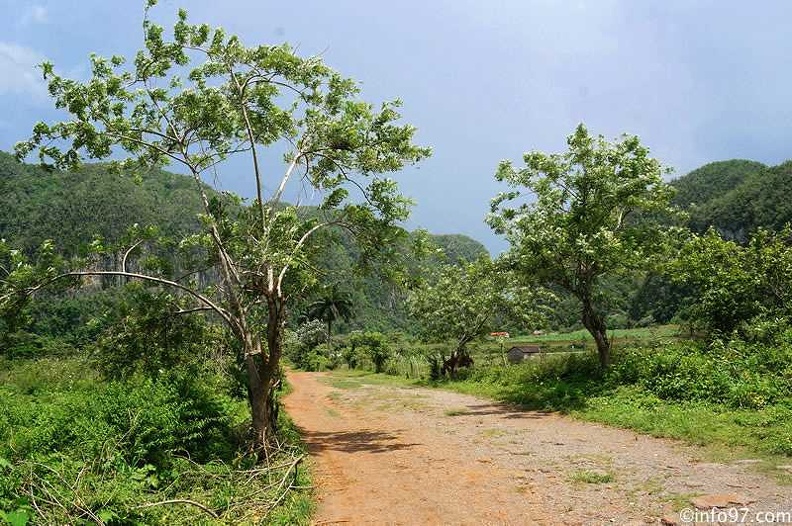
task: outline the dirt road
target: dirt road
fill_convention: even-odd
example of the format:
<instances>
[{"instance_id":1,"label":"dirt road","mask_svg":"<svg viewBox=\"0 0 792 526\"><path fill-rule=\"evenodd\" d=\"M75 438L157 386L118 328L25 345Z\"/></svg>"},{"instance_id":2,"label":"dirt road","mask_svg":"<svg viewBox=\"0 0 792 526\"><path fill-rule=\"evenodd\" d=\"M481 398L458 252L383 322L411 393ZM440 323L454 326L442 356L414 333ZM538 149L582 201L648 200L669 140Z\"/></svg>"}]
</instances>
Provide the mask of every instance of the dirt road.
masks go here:
<instances>
[{"instance_id":1,"label":"dirt road","mask_svg":"<svg viewBox=\"0 0 792 526\"><path fill-rule=\"evenodd\" d=\"M365 380L345 379L321 373L291 372L288 377L295 390L286 398L286 409L303 432L312 456L319 501L316 524L378 524L411 525L458 524L580 524L661 524L663 518L683 524L678 512L696 496L729 495L737 508L748 502L751 512L792 511L792 488L778 485L752 468L752 458L725 464L705 462L701 450L668 441L540 412L521 411L482 399L440 390L400 387L384 384L366 385Z\"/></svg>"}]
</instances>

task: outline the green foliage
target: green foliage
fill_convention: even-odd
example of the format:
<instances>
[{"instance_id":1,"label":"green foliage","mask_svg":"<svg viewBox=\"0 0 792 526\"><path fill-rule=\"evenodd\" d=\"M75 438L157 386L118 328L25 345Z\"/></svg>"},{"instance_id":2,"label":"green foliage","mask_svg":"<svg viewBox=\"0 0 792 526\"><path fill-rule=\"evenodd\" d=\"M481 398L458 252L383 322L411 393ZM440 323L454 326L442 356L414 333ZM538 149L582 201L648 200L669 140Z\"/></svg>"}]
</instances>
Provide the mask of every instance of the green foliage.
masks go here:
<instances>
[{"instance_id":1,"label":"green foliage","mask_svg":"<svg viewBox=\"0 0 792 526\"><path fill-rule=\"evenodd\" d=\"M8 356L15 354L30 354L30 340L24 332L30 322L27 308L32 294L41 287L41 283L47 283L57 276L63 261L55 252L51 242L45 241L33 256L29 257L19 250L11 247L4 239L0 239L0 352Z\"/></svg>"},{"instance_id":2,"label":"green foliage","mask_svg":"<svg viewBox=\"0 0 792 526\"><path fill-rule=\"evenodd\" d=\"M319 320L310 320L298 326L294 332L288 332L286 337L285 348L285 354L295 366L302 369L311 371L322 370L329 361L329 357L325 356L323 361L318 349L321 343L327 341L327 335L326 328L323 322Z\"/></svg>"},{"instance_id":3,"label":"green foliage","mask_svg":"<svg viewBox=\"0 0 792 526\"><path fill-rule=\"evenodd\" d=\"M553 299L553 295L539 287L521 286L520 279L485 256L473 262L457 265L445 265L437 269L434 275L428 273L427 281L412 291L408 299L409 310L424 337L432 341L453 342L456 352L464 352L468 343L484 336L495 330L535 328L544 324L542 305Z\"/></svg>"},{"instance_id":4,"label":"green foliage","mask_svg":"<svg viewBox=\"0 0 792 526\"><path fill-rule=\"evenodd\" d=\"M480 243L466 236L458 234L446 234L442 235L430 235L431 242L442 250L445 262L455 264L471 263L479 259L489 256L487 249Z\"/></svg>"},{"instance_id":5,"label":"green foliage","mask_svg":"<svg viewBox=\"0 0 792 526\"><path fill-rule=\"evenodd\" d=\"M353 316L353 304L348 293L342 291L338 284L334 284L324 290L318 299L308 305L307 316L312 319L324 320L327 324L327 333L328 343L332 333L332 323L338 320L343 320L348 322Z\"/></svg>"},{"instance_id":6,"label":"green foliage","mask_svg":"<svg viewBox=\"0 0 792 526\"><path fill-rule=\"evenodd\" d=\"M409 379L414 379L427 378L430 372L428 356L433 352L425 346L418 345L411 337L403 333L392 333L388 335L389 337L389 344L392 350L392 354L386 363L384 372L390 375L399 376Z\"/></svg>"},{"instance_id":7,"label":"green foliage","mask_svg":"<svg viewBox=\"0 0 792 526\"><path fill-rule=\"evenodd\" d=\"M7 411L3 419L2 441L5 445L4 456L12 459L77 450L90 457L100 456L110 440L114 440L115 455L124 462L134 465L153 464L161 469L167 467L167 458L176 451L183 450L198 458L215 457L219 452L228 455L231 451L212 451L224 444L223 436L232 433L234 424L230 401L215 396L199 380L175 375L155 381L143 378L134 378L127 382L91 383L76 367L87 368L88 364L78 362L62 371L48 371L50 375L42 375L40 371L64 366L58 360L20 364L7 378L2 394Z\"/></svg>"},{"instance_id":8,"label":"green foliage","mask_svg":"<svg viewBox=\"0 0 792 526\"><path fill-rule=\"evenodd\" d=\"M179 314L179 299L165 292L148 289L137 283L127 286L125 295L112 314L113 320L92 346L92 356L99 370L111 378L125 377L140 373L152 378L175 370L186 371L194 370L206 360L207 349L213 347L222 348L224 344L218 330L212 331L206 321L195 313Z\"/></svg>"},{"instance_id":9,"label":"green foliage","mask_svg":"<svg viewBox=\"0 0 792 526\"><path fill-rule=\"evenodd\" d=\"M201 205L201 234L190 233L175 242L202 255L183 275L190 276L210 268L215 271L215 288L165 279L173 270L157 257L151 265L143 261L134 277L176 289L194 303L193 307L212 310L235 338L239 355L244 359L257 442L262 446L274 429L272 395L278 384L282 337L291 300L317 285L324 276L311 260L320 230L341 226L356 234L361 253L380 252L404 232L393 223L407 219L412 201L400 194L396 182L384 175L429 156L430 149L413 145L414 127L398 123L400 101L385 102L378 107L360 100L358 83L337 73L316 57L301 58L288 44L245 46L239 38L204 24L190 24L185 10L180 10L170 38L146 15L143 22L144 46L130 62L123 57L91 56L91 76L86 82L60 76L50 62L41 65L54 105L68 115L63 122L35 124L31 138L14 146L19 160L36 151L41 162L59 170L76 168L83 158L106 159L123 153L129 157L109 163L113 170L156 169L175 162L193 178L195 197ZM246 156L252 168L248 178L257 198L247 207L240 200L209 193L202 182L219 178L219 169L229 157ZM321 202L318 214L282 201L287 189L303 183ZM283 171L262 170L258 157L266 150L283 153ZM138 235L108 275L129 275L126 256L146 238ZM104 246L91 245L92 252L104 254ZM267 328L264 339L258 335L261 326ZM83 268L84 273L97 274L97 270Z\"/></svg>"},{"instance_id":10,"label":"green foliage","mask_svg":"<svg viewBox=\"0 0 792 526\"><path fill-rule=\"evenodd\" d=\"M767 167L761 163L748 160L730 160L710 163L706 164L671 182L677 192L673 198L673 203L680 207L694 209L726 194L742 184L755 174L761 173ZM694 211L690 220L694 223L698 222Z\"/></svg>"},{"instance_id":11,"label":"green foliage","mask_svg":"<svg viewBox=\"0 0 792 526\"><path fill-rule=\"evenodd\" d=\"M674 182L680 190L679 204L688 208L690 215L689 227L700 234L713 226L724 238L744 243L760 228L779 230L792 220L792 206L785 197L792 188L792 163L787 162L775 167L769 167L750 161L727 161L707 165Z\"/></svg>"},{"instance_id":12,"label":"green foliage","mask_svg":"<svg viewBox=\"0 0 792 526\"><path fill-rule=\"evenodd\" d=\"M788 280L792 272L792 247L789 242L792 231L788 228L776 234L760 228L745 247L721 238L713 229L700 236L695 236L685 245L678 258L671 265L668 271L671 278L688 289L689 297L682 315L694 327L705 331L709 334L728 333L740 329L745 335L750 331L755 338L759 333L751 328L764 320L787 317L792 314L788 306L792 297L792 281Z\"/></svg>"},{"instance_id":13,"label":"green foliage","mask_svg":"<svg viewBox=\"0 0 792 526\"><path fill-rule=\"evenodd\" d=\"M221 378L204 371L198 376L164 376L155 381L138 376L121 381L100 381L90 364L78 359L46 359L35 361L0 362L0 402L4 409L0 418L0 509L7 518L25 516L30 522L64 524L102 521L119 524L217 524L250 522L254 516L262 517L280 495L270 482L296 476L296 484L305 484L305 474L285 473L294 451L272 452L273 465L284 464L282 468L255 467L256 458L239 454L247 429L248 414L245 402L225 395ZM294 491L284 497L285 504L271 511L283 524L296 520L307 524L305 495ZM217 519L193 505L150 506L146 504L173 499L188 499L206 506Z\"/></svg>"},{"instance_id":14,"label":"green foliage","mask_svg":"<svg viewBox=\"0 0 792 526\"><path fill-rule=\"evenodd\" d=\"M608 365L608 354L602 281L609 274L617 279L625 270L642 268L663 252L664 242L657 224L639 220L642 215L670 213L669 203L673 190L661 179L665 171L658 161L649 156L649 150L633 135L609 144L602 136L593 137L581 123L568 140L569 152L559 154L529 153L524 156L525 167L517 169L508 160L501 163L495 177L513 189L495 196L487 221L496 232L504 235L511 245L509 259L518 271L539 283L557 285L572 294L582 303L582 323L596 339L603 367Z\"/></svg>"},{"instance_id":15,"label":"green foliage","mask_svg":"<svg viewBox=\"0 0 792 526\"><path fill-rule=\"evenodd\" d=\"M371 362L375 373L379 373L384 372L385 365L394 352L386 335L373 331L354 331L348 335L347 342L351 353L359 353L367 358Z\"/></svg>"},{"instance_id":16,"label":"green foliage","mask_svg":"<svg viewBox=\"0 0 792 526\"><path fill-rule=\"evenodd\" d=\"M98 237L107 245L120 244L131 225L157 225L163 237L174 238L199 230L200 225L197 217L201 209L199 196L195 191L195 180L160 170L147 170L140 173L137 181L130 173L122 174L111 173L111 167L105 164L91 164L74 171L49 171L35 165L17 163L9 154L0 151L0 159L8 161L0 164L0 235L27 254L31 254L46 240L51 239L61 254L68 256L86 254L92 241Z\"/></svg>"}]
</instances>

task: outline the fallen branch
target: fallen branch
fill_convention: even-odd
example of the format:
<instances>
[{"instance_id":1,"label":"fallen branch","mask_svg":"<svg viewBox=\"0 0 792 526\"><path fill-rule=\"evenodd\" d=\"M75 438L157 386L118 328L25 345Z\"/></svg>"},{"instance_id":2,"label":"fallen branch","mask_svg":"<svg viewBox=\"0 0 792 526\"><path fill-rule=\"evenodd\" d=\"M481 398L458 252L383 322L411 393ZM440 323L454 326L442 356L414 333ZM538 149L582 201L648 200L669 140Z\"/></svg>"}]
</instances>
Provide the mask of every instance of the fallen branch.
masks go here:
<instances>
[{"instance_id":1,"label":"fallen branch","mask_svg":"<svg viewBox=\"0 0 792 526\"><path fill-rule=\"evenodd\" d=\"M278 485L278 489L282 491L279 496L270 506L267 512L267 515L280 504L280 503L286 496L293 485L293 483L287 486L286 482L292 470L295 469L294 482L296 482L297 473L296 469L299 463L303 460L304 456L300 455L294 459L286 471L281 481Z\"/></svg>"},{"instance_id":2,"label":"fallen branch","mask_svg":"<svg viewBox=\"0 0 792 526\"><path fill-rule=\"evenodd\" d=\"M188 504L196 507L208 514L215 519L219 519L219 516L213 511L209 508L202 504L195 501L190 500L186 499L171 499L152 503L148 503L137 506L136 505L136 509L146 508L163 505L172 504Z\"/></svg>"}]
</instances>

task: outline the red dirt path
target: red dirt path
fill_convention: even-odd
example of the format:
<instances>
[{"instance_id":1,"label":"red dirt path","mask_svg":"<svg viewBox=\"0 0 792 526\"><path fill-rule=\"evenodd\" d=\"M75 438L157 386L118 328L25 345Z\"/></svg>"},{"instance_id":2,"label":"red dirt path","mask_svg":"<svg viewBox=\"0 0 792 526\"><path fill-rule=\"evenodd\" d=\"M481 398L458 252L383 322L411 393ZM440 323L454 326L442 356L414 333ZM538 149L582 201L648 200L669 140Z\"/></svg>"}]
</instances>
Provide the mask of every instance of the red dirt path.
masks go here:
<instances>
[{"instance_id":1,"label":"red dirt path","mask_svg":"<svg viewBox=\"0 0 792 526\"><path fill-rule=\"evenodd\" d=\"M476 524L575 524L661 524L661 516L670 518L695 495L737 493L752 501L752 511L792 510L792 488L780 486L751 468L751 461L726 464L704 462L701 450L668 441L546 413L521 411L483 399L440 390L366 384L346 379L347 389L332 388L325 373L290 372L288 377L294 391L285 400L286 409L301 430L310 451L319 505L314 524L391 524L395 525ZM590 474L611 476L613 480L595 483L580 480Z\"/></svg>"}]
</instances>

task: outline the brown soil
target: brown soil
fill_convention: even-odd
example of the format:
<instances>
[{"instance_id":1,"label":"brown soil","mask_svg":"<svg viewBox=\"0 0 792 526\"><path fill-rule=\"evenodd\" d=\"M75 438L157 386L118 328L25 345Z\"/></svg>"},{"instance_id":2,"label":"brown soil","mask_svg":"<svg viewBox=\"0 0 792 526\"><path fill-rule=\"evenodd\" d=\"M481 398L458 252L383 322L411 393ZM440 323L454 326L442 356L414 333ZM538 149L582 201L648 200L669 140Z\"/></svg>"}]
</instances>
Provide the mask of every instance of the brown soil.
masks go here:
<instances>
[{"instance_id":1,"label":"brown soil","mask_svg":"<svg viewBox=\"0 0 792 526\"><path fill-rule=\"evenodd\" d=\"M328 374L291 372L288 378L294 389L285 401L287 411L301 429L312 457L319 505L315 524L395 524L403 525L464 524L661 524L663 516L670 522L681 508L689 507L692 496L736 493L754 511L792 511L792 490L757 472L751 459L724 464L703 461L706 455L696 448L627 431L574 420L554 414L519 410L475 397L440 390L380 385L361 385L343 390L330 386Z\"/></svg>"}]
</instances>

